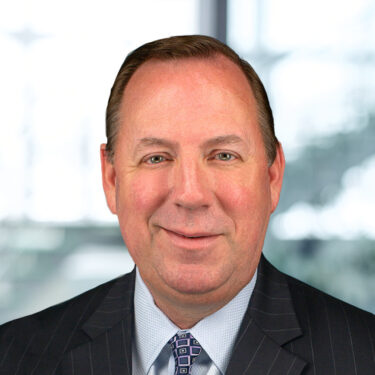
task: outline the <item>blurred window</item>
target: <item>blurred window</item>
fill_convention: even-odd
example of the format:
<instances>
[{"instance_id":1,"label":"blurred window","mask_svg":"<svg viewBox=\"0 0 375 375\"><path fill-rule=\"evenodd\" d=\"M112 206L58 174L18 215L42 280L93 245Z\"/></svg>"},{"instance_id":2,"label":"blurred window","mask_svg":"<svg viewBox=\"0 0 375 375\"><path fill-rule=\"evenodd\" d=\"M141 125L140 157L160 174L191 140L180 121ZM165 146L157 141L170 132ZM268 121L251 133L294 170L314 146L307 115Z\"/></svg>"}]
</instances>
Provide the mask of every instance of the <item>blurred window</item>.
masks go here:
<instances>
[{"instance_id":1,"label":"blurred window","mask_svg":"<svg viewBox=\"0 0 375 375\"><path fill-rule=\"evenodd\" d=\"M199 5L197 0L152 0L122 1L116 0L100 1L78 0L58 1L36 0L16 0L3 3L0 7L0 45L2 52L0 76L0 99L1 103L0 122L0 168L3 179L0 188L0 219L9 221L26 220L48 222L107 221L113 220L106 207L100 181L99 144L105 142L104 127L104 115L110 89L121 63L129 52L145 42L172 35L198 33L198 17Z\"/></svg>"}]
</instances>

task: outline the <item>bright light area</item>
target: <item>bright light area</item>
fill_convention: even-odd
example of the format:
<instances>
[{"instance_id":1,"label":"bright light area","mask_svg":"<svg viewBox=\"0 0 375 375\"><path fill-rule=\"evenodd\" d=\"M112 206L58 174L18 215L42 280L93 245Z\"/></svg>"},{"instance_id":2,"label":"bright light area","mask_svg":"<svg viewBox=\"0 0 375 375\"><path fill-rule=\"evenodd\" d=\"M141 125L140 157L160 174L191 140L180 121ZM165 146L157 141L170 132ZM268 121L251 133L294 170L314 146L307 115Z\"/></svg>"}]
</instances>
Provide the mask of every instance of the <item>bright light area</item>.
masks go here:
<instances>
[{"instance_id":1,"label":"bright light area","mask_svg":"<svg viewBox=\"0 0 375 375\"><path fill-rule=\"evenodd\" d=\"M373 0L323 0L305 1L295 0L255 0L259 3L263 2L266 14L265 21L267 25L265 40L269 48L283 51L288 50L304 51L313 49L326 50L346 50L361 49L365 46L372 48L373 44L373 35L375 35L375 24L373 20L374 4ZM362 25L358 24L358 19L362 19Z\"/></svg>"},{"instance_id":2,"label":"bright light area","mask_svg":"<svg viewBox=\"0 0 375 375\"><path fill-rule=\"evenodd\" d=\"M375 3L371 0L323 0L311 1L289 0L229 0L229 44L253 65L264 82L270 97L275 119L277 135L282 142L288 160L295 159L307 144L317 137L322 137L341 131L348 131L358 126L358 111L375 106L375 74L374 63L375 47L373 35L375 35Z\"/></svg>"},{"instance_id":3,"label":"bright light area","mask_svg":"<svg viewBox=\"0 0 375 375\"><path fill-rule=\"evenodd\" d=\"M257 21L257 9L255 1L243 0L228 1L228 19L230 27L228 29L228 43L239 55L246 55L254 46L256 42L257 34L255 30L255 25Z\"/></svg>"},{"instance_id":4,"label":"bright light area","mask_svg":"<svg viewBox=\"0 0 375 375\"><path fill-rule=\"evenodd\" d=\"M0 99L2 106L0 113L0 170L2 177L0 188L0 220L13 222L25 220L64 223L87 222L111 223L116 221L107 208L101 186L99 158L99 144L105 142L104 113L111 85L126 54L144 42L176 34L199 33L199 0L75 1L15 0L0 4L0 47L3 52L0 73ZM373 37L375 33L375 3L371 0L318 0L309 2L296 0L231 0L229 4L228 42L241 54L251 61L257 57L273 106L277 134L283 144L288 162L292 162L302 155L305 147L318 139L366 126L361 116L370 108L375 108L375 47ZM305 236L353 238L357 236L375 237L374 221L371 216L375 204L372 191L375 186L373 158L346 172L339 195L325 207L313 207L301 201L275 218L274 231L280 238L301 238Z\"/></svg>"},{"instance_id":5,"label":"bright light area","mask_svg":"<svg viewBox=\"0 0 375 375\"><path fill-rule=\"evenodd\" d=\"M375 3L371 0L321 0L311 1L289 0L230 0L229 5L229 43L254 65L264 82L269 94L275 119L276 134L283 145L288 166L303 158L307 147L328 139L332 144L332 153L335 152L335 135L347 134L350 143L350 133L364 131L375 108L375 46L374 42L375 28ZM370 157L348 170L342 179L339 194L324 206L313 206L304 201L296 202L284 212L275 215L272 225L275 236L284 239L300 239L311 237L325 239L337 238L350 239L366 237L375 239L375 224L373 218L375 203L375 159ZM342 148L337 150L342 156L342 162L345 166L346 150ZM307 165L303 168L315 168L319 166ZM315 174L319 179L319 170ZM306 186L306 193L311 188Z\"/></svg>"},{"instance_id":6,"label":"bright light area","mask_svg":"<svg viewBox=\"0 0 375 375\"><path fill-rule=\"evenodd\" d=\"M198 0L139 0L135 1L113 0L106 1L70 0L66 1L28 0L14 0L0 4L0 48L2 52L2 68L0 72L0 100L2 104L0 114L0 169L2 177L0 187L0 219L9 221L26 220L50 222L66 222L89 221L110 222L114 220L107 208L101 186L99 158L99 144L105 142L105 110L111 86L123 60L130 51L145 42L172 35L198 33Z\"/></svg>"},{"instance_id":7,"label":"bright light area","mask_svg":"<svg viewBox=\"0 0 375 375\"><path fill-rule=\"evenodd\" d=\"M283 143L288 161L303 153L303 148L315 139L330 136L336 133L358 130L360 126L366 126L366 122L360 122L363 108L371 108L375 102L374 88L375 84L375 76L369 76L363 69L363 65L350 61L339 61L332 56L311 57L298 55L282 62L272 71L272 93L274 100L274 113L278 137Z\"/></svg>"},{"instance_id":8,"label":"bright light area","mask_svg":"<svg viewBox=\"0 0 375 375\"><path fill-rule=\"evenodd\" d=\"M125 247L120 247L117 251L113 246L111 249L92 246L85 247L81 247L74 253L65 258L60 270L62 278L68 280L75 280L100 279L107 280L129 272L134 268L134 263L127 250Z\"/></svg>"},{"instance_id":9,"label":"bright light area","mask_svg":"<svg viewBox=\"0 0 375 375\"><path fill-rule=\"evenodd\" d=\"M278 238L285 239L294 239L311 238L330 239L334 238L353 239L360 237L375 239L375 221L373 217L375 204L375 196L374 192L375 182L375 157L373 157L360 166L353 167L345 173L342 183L342 191L331 204L323 207L315 207L305 203L297 203L284 213L277 215L273 222L273 232Z\"/></svg>"}]
</instances>

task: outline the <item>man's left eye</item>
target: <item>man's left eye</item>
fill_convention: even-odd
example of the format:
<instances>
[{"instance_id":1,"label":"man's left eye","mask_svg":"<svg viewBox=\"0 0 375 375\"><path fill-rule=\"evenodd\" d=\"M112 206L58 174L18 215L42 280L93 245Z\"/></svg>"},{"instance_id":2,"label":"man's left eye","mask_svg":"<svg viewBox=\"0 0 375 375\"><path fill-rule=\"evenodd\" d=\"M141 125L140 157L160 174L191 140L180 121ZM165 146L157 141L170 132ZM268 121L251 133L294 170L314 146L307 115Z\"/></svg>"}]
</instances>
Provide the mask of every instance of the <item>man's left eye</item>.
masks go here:
<instances>
[{"instance_id":1,"label":"man's left eye","mask_svg":"<svg viewBox=\"0 0 375 375\"><path fill-rule=\"evenodd\" d=\"M215 155L215 159L222 161L230 161L234 159L236 157L232 154L227 152L221 152Z\"/></svg>"}]
</instances>

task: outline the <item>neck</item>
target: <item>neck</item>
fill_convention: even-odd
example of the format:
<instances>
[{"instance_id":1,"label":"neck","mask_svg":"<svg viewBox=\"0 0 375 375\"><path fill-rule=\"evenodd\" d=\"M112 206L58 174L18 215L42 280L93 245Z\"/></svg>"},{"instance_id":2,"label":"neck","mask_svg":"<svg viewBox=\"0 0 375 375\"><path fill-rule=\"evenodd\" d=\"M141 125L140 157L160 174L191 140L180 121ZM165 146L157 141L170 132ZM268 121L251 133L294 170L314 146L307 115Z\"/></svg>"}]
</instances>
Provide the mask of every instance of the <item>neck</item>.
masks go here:
<instances>
[{"instance_id":1,"label":"neck","mask_svg":"<svg viewBox=\"0 0 375 375\"><path fill-rule=\"evenodd\" d=\"M237 294L250 280L246 280L236 288L232 289L226 288L206 293L195 293L191 294L181 293L170 293L166 294L158 293L152 286L145 282L154 300L154 302L157 306L175 325L181 329L190 329L203 319L219 310L232 300Z\"/></svg>"},{"instance_id":2,"label":"neck","mask_svg":"<svg viewBox=\"0 0 375 375\"><path fill-rule=\"evenodd\" d=\"M159 299L154 298L154 302L163 313L178 327L183 330L185 329L189 329L196 325L199 321L210 315L214 313L224 306L227 302L226 300L224 304L222 300L220 304L197 305L187 304L170 304L163 301Z\"/></svg>"},{"instance_id":3,"label":"neck","mask_svg":"<svg viewBox=\"0 0 375 375\"><path fill-rule=\"evenodd\" d=\"M219 310L232 300L249 282L254 275L255 270L249 273L243 278L238 277L227 282L214 289L207 290L206 292L199 292L191 293L180 291L175 288L171 288L164 283L161 286L157 283L150 283L141 275L143 282L151 294L156 305L175 325L181 329L190 329L203 319Z\"/></svg>"}]
</instances>

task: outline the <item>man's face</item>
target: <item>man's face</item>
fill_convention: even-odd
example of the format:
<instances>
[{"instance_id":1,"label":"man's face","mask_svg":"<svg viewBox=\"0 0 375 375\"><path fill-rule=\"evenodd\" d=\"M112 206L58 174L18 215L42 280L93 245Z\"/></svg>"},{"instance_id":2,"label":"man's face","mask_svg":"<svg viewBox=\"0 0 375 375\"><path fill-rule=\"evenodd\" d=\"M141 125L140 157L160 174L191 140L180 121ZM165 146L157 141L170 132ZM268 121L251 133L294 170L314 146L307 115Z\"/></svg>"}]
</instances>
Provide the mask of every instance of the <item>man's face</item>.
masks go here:
<instances>
[{"instance_id":1,"label":"man's face","mask_svg":"<svg viewBox=\"0 0 375 375\"><path fill-rule=\"evenodd\" d=\"M118 217L122 235L132 257L156 301L163 298L182 304L200 303L205 304L227 302L252 278L258 263L270 215L277 205L283 175L283 155L280 147L275 163L269 168L262 138L257 121L256 103L247 80L238 67L223 56L211 60L191 59L164 62L158 61L145 62L134 74L125 90L120 112L120 127L113 166L106 159L102 147L103 183L109 207Z\"/></svg>"}]
</instances>

